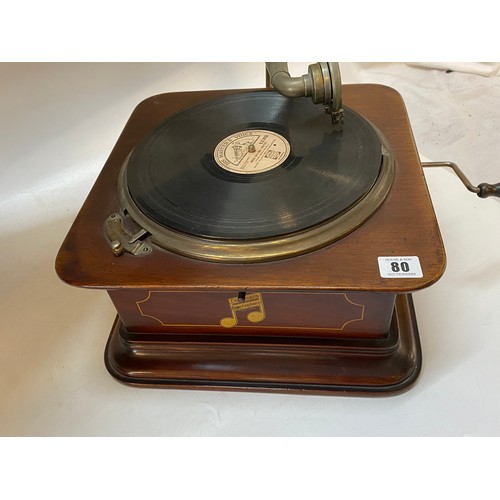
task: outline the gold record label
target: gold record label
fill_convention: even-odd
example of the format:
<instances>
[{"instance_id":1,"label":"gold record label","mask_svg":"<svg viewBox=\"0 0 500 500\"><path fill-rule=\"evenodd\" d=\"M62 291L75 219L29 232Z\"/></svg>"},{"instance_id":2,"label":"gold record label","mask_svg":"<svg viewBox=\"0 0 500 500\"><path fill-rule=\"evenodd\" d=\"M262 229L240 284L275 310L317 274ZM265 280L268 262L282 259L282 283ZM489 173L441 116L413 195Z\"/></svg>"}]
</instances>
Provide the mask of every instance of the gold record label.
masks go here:
<instances>
[{"instance_id":1,"label":"gold record label","mask_svg":"<svg viewBox=\"0 0 500 500\"><path fill-rule=\"evenodd\" d=\"M248 130L233 134L227 137L220 142L215 149L214 154L214 159L220 167L228 171L241 174L253 174L265 172L274 169L283 163L290 154L290 145L284 137L274 132L265 130Z\"/></svg>"}]
</instances>

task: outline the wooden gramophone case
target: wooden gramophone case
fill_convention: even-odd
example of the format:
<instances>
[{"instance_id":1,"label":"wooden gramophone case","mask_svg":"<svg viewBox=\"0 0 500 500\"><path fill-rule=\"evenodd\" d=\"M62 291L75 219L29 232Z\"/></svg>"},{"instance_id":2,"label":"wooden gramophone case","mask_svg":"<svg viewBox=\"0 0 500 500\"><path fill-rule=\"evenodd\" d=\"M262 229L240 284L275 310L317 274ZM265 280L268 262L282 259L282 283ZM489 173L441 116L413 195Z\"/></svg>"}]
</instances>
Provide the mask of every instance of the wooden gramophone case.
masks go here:
<instances>
[{"instance_id":1,"label":"wooden gramophone case","mask_svg":"<svg viewBox=\"0 0 500 500\"><path fill-rule=\"evenodd\" d=\"M123 163L141 138L169 116L211 99L237 94L238 90L186 92L157 95L140 103L133 113L60 249L56 263L57 274L70 285L106 290L118 312L105 351L105 363L113 377L130 384L178 388L251 390L325 394L394 394L411 386L418 376L422 362L419 337L411 293L435 283L445 271L445 253L403 100L395 90L381 85L361 84L342 86L343 104L363 116L384 135L395 157L395 174L392 186L382 205L359 227L333 243L300 255L262 262L242 263L200 260L155 247L145 255L113 255L103 224L110 215L122 212L116 183Z\"/></svg>"}]
</instances>

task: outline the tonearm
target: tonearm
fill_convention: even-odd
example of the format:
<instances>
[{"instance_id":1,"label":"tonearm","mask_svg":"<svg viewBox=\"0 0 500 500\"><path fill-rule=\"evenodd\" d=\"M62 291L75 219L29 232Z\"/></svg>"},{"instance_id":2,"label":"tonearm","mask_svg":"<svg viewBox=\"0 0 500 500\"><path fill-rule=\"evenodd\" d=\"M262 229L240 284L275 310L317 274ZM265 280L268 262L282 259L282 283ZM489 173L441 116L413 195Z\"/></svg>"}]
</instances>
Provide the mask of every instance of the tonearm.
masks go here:
<instances>
[{"instance_id":1,"label":"tonearm","mask_svg":"<svg viewBox=\"0 0 500 500\"><path fill-rule=\"evenodd\" d=\"M344 115L342 107L342 99L341 80L339 64L332 62L321 62L309 65L308 72L300 77L291 77L288 68L288 64L284 62L266 62L267 76L267 87L273 87L281 94L288 97L310 97L315 104L324 104L325 112L330 115L334 126L342 126L344 119Z\"/></svg>"}]
</instances>

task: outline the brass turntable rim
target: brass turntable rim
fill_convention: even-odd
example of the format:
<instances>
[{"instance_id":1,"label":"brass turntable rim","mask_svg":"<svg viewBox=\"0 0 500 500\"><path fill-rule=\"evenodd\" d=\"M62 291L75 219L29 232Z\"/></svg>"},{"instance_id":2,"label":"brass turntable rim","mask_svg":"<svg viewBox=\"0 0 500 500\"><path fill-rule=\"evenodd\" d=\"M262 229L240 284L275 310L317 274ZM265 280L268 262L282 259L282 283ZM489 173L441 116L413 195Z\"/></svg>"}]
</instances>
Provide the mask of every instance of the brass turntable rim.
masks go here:
<instances>
[{"instance_id":1,"label":"brass turntable rim","mask_svg":"<svg viewBox=\"0 0 500 500\"><path fill-rule=\"evenodd\" d=\"M160 248L185 256L206 261L237 263L263 262L283 259L304 254L323 247L340 239L354 231L373 215L385 200L392 186L395 174L395 158L384 135L370 122L381 143L381 165L379 174L371 189L348 210L307 229L277 237L248 240L231 240L197 236L180 232L160 225L143 213L134 201L126 186L126 174L129 156L121 169L118 181L118 194L121 205L134 221L150 234L149 240Z\"/></svg>"}]
</instances>

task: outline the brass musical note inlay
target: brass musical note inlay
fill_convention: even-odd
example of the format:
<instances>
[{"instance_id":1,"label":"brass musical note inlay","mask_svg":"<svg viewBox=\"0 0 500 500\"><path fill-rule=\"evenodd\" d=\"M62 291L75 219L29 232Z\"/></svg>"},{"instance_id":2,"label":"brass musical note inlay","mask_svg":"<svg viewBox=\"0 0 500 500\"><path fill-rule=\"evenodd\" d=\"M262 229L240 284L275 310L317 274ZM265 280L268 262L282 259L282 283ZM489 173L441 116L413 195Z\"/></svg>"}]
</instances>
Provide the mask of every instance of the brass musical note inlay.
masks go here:
<instances>
[{"instance_id":1,"label":"brass musical note inlay","mask_svg":"<svg viewBox=\"0 0 500 500\"><path fill-rule=\"evenodd\" d=\"M240 329L283 331L294 329L323 332L334 331L343 331L354 323L358 323L357 330L364 320L365 306L344 293L321 294L310 292L285 292L247 293L243 291L227 293L188 291L166 292L168 291L149 291L145 298L136 301L136 305L141 317L150 317L162 326L170 329L202 326L220 328L229 331L236 326ZM328 315L323 314L327 307ZM203 297L201 303L199 297Z\"/></svg>"},{"instance_id":2,"label":"brass musical note inlay","mask_svg":"<svg viewBox=\"0 0 500 500\"><path fill-rule=\"evenodd\" d=\"M247 294L242 300L240 297L235 297L228 299L231 313L231 316L222 318L220 321L220 325L226 328L232 328L238 324L238 312L245 311L252 309L258 309L258 310L249 312L246 317L249 322L256 323L263 321L265 317L265 312L262 297L260 293Z\"/></svg>"}]
</instances>

